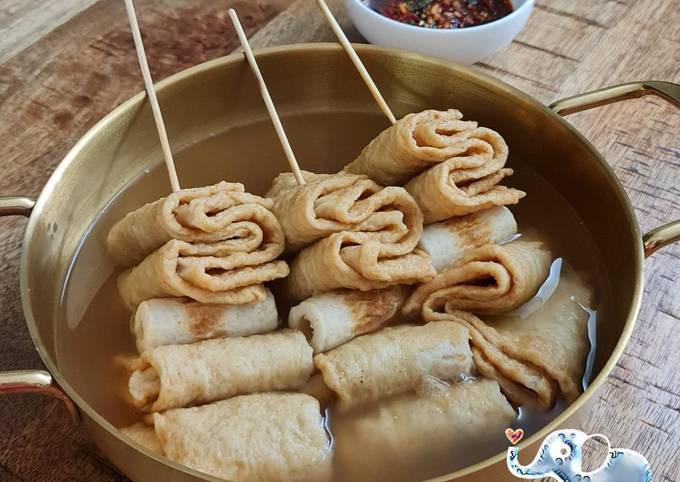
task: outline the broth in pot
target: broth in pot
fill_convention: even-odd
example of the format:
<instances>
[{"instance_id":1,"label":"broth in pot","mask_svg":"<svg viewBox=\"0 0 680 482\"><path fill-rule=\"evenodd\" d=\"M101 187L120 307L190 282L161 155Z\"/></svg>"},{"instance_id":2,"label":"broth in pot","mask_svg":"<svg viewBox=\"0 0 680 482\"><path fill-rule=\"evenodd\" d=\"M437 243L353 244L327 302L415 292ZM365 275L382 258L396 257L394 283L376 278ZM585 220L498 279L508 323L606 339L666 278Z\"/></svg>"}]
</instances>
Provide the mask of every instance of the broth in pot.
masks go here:
<instances>
[{"instance_id":1,"label":"broth in pot","mask_svg":"<svg viewBox=\"0 0 680 482\"><path fill-rule=\"evenodd\" d=\"M461 407L467 403L463 397L485 396L485 391L473 384L484 379L474 371L453 382L432 377L415 393L401 394L346 410L338 408L336 400L324 405L324 423L333 446L332 480L343 481L391 480L415 481L449 473L501 452L508 444L503 431L508 427L523 428L529 437L569 406L563 397L549 410L529 404L513 407L514 411L495 418L484 417L476 401L469 410L443 410L426 406L417 400L443 400L443 406ZM115 426L124 427L143 420L139 412L129 403L127 363L138 355L130 325L130 311L122 301L115 282L120 271L106 255L105 241L110 228L128 212L169 193L164 166L157 164L133 180L109 205L84 238L64 283L59 338L65 340L58 353L58 365L82 397ZM609 286L591 237L573 210L549 183L512 155L512 145L508 165L516 171L505 183L528 194L519 204L510 207L518 226L517 240L542 242L551 254L550 275L533 298L507 314L482 317L491 324L516 323L528 317L553 317L556 295L576 302L581 313L563 315L587 318L589 350L580 391L585 388L594 369L602 364L595 342L595 331L606 325L610 300ZM214 135L199 143L184 147L175 155L182 187L196 187L223 181L242 182L249 193L264 195L276 174L287 166L279 153L269 119L261 119ZM366 143L366 136L384 129L384 119L376 114L349 112L344 114L302 113L286 117L284 122L303 169L316 172L335 172L357 156ZM279 326L286 326L290 307L275 285L273 291L279 300ZM390 323L397 326L411 321L399 315ZM464 389L452 392L451 388L459 383ZM89 366L81 366L85 358Z\"/></svg>"}]
</instances>

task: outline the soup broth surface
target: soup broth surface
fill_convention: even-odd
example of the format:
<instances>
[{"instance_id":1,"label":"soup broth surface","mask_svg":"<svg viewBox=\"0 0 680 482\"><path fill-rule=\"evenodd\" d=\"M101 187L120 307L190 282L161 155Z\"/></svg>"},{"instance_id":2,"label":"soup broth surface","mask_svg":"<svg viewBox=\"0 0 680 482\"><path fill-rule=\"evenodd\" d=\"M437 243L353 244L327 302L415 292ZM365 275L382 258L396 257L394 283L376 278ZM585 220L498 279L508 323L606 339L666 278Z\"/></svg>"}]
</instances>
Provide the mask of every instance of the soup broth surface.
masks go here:
<instances>
[{"instance_id":1,"label":"soup broth surface","mask_svg":"<svg viewBox=\"0 0 680 482\"><path fill-rule=\"evenodd\" d=\"M122 427L141 420L141 416L127 401L127 361L138 355L130 329L130 313L124 306L116 288L117 271L106 255L105 240L109 229L128 212L168 194L169 187L163 165L158 163L134 179L103 211L83 239L74 263L65 279L57 339L63 340L57 354L59 367L85 400L115 426ZM609 288L594 245L585 227L560 194L519 159L513 157L511 144L509 164L516 172L503 183L524 190L529 194L517 206L509 206L517 220L521 238L543 240L555 258L551 277L546 284L558 282L561 277L578 276L593 292L593 302L588 306L591 349L584 385L604 362L594 344L596 331L607 324ZM341 429L367 417L373 417L380 408L380 403L346 413L337 413L331 405L326 411L326 423L332 436L335 453L350 453L350 457L334 457L334 478L338 481L365 481L380 473L383 481L415 481L445 474L481 461L504 450L508 444L501 426L496 433L481 433L473 440L451 441L449 445L427 448L428 440L422 440L423 447L398 447L409 465L397 464L388 451L362 454L362 442ZM264 195L276 172L288 170L268 118L218 133L197 144L187 146L175 155L182 187L192 187L210 184L223 180L243 182L249 192ZM308 113L285 117L284 122L299 161L304 169L319 172L333 172L354 158L368 141L386 126L383 118L377 114L352 112L344 114ZM554 409L548 412L521 406L512 427L523 427L528 437L553 419L567 406L561 399ZM363 134L344 138L337 134L348 130ZM285 326L287 307L281 307L279 315ZM541 311L540 293L532 307Z\"/></svg>"}]
</instances>

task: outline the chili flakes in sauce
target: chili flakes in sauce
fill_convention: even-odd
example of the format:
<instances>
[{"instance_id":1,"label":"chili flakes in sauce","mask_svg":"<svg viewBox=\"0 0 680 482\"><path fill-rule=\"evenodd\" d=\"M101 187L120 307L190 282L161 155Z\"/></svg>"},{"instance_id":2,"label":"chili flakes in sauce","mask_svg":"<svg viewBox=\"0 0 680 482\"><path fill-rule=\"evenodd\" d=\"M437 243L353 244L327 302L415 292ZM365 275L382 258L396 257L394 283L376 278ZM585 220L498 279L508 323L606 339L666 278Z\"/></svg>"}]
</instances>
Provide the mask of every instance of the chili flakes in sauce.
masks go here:
<instances>
[{"instance_id":1,"label":"chili flakes in sauce","mask_svg":"<svg viewBox=\"0 0 680 482\"><path fill-rule=\"evenodd\" d=\"M387 17L403 23L429 28L450 29L462 28L491 22L509 14L514 10L510 0L391 0L388 4L383 13Z\"/></svg>"}]
</instances>

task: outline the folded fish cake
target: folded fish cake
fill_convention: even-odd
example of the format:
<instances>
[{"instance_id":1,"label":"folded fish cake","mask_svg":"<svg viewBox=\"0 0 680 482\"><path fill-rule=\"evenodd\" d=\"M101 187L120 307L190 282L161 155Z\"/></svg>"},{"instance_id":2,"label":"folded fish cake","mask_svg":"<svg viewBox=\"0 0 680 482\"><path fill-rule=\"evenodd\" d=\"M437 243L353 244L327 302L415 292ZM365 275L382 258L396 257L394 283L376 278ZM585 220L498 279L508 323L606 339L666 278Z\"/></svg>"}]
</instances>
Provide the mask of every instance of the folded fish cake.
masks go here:
<instances>
[{"instance_id":1,"label":"folded fish cake","mask_svg":"<svg viewBox=\"0 0 680 482\"><path fill-rule=\"evenodd\" d=\"M129 380L129 391L135 406L147 413L205 403L238 395L259 392L300 389L306 384L314 369L312 358L313 351L300 331L286 330L277 333L211 340L185 345L162 346L145 351L132 367L133 371Z\"/></svg>"},{"instance_id":2,"label":"folded fish cake","mask_svg":"<svg viewBox=\"0 0 680 482\"><path fill-rule=\"evenodd\" d=\"M420 390L424 380L434 378L445 381L455 381L472 374L474 369L468 339L469 335L467 329L455 322L436 322L421 326L404 325L385 328L378 332L359 337L333 350L314 356L314 364L320 371L327 386L338 395L340 409L347 409L402 393Z\"/></svg>"},{"instance_id":3,"label":"folded fish cake","mask_svg":"<svg viewBox=\"0 0 680 482\"><path fill-rule=\"evenodd\" d=\"M366 146L355 160L345 167L346 172L367 175L375 181L383 185L403 185L411 179L432 166L465 152L470 146L470 132L479 126L473 121L464 121L462 113L454 108L446 111L429 110L408 114L383 131Z\"/></svg>"},{"instance_id":4,"label":"folded fish cake","mask_svg":"<svg viewBox=\"0 0 680 482\"><path fill-rule=\"evenodd\" d=\"M110 230L106 244L109 253L119 266L130 267L139 263L148 255L173 238L189 243L211 243L228 239L235 240L257 236L257 232L263 229L277 229L278 222L271 216L262 227L252 221L254 211L270 210L272 206L271 200L247 193L242 184L223 181L214 185L204 187L184 189L178 191L129 213Z\"/></svg>"},{"instance_id":5,"label":"folded fish cake","mask_svg":"<svg viewBox=\"0 0 680 482\"><path fill-rule=\"evenodd\" d=\"M265 393L240 396L203 406L171 410L153 415L154 427L146 427L139 424L121 430L136 441L173 461L215 477L241 482L268 482L274 480L297 482L322 482L331 479L332 454L330 441L321 416L319 404L313 397L303 394L279 393Z\"/></svg>"},{"instance_id":6,"label":"folded fish cake","mask_svg":"<svg viewBox=\"0 0 680 482\"><path fill-rule=\"evenodd\" d=\"M280 221L285 233L287 252L294 253L320 239L341 231L355 231L369 233L381 242L402 243L414 247L422 229L422 216L418 207L410 195L404 189L391 187L384 188L365 176L341 172L334 174L318 174L302 171L307 184L298 186L291 172L280 174L273 182L267 196L274 201L273 211Z\"/></svg>"},{"instance_id":7,"label":"folded fish cake","mask_svg":"<svg viewBox=\"0 0 680 482\"><path fill-rule=\"evenodd\" d=\"M143 301L156 298L187 297L203 303L220 304L243 304L261 301L265 298L264 282L275 280L287 276L289 269L285 262L276 260L285 250L285 238L280 223L271 211L272 201L245 192L242 184L221 182L212 186L181 190L128 214L111 229L107 238L107 248L113 259L120 265L128 269L119 276L118 287L124 302L133 311Z\"/></svg>"},{"instance_id":8,"label":"folded fish cake","mask_svg":"<svg viewBox=\"0 0 680 482\"><path fill-rule=\"evenodd\" d=\"M265 297L260 301L255 301L251 303L234 305L222 304L206 304L193 301L187 298L159 298L143 301L136 310L132 322L132 331L135 336L137 348L140 353L159 346L185 344L215 338L244 336L268 332L276 329L278 325L278 314L275 299L271 291L265 288Z\"/></svg>"},{"instance_id":9,"label":"folded fish cake","mask_svg":"<svg viewBox=\"0 0 680 482\"><path fill-rule=\"evenodd\" d=\"M192 244L176 240L170 240L160 248L145 258L141 264L120 274L118 281L119 291L126 305L133 310L143 301L155 298L184 296L203 303L224 304L241 304L259 301L265 297L265 288L263 283L285 277L290 272L287 263L276 259L283 250L282 234L281 239L249 251L240 246L235 248L230 241L223 241L212 244Z\"/></svg>"},{"instance_id":10,"label":"folded fish cake","mask_svg":"<svg viewBox=\"0 0 680 482\"><path fill-rule=\"evenodd\" d=\"M354 232L339 232L320 240L299 252L290 265L290 274L284 283L286 294L296 303L314 295L343 288L364 291L383 289L393 285L410 285L431 279L436 273L432 265L430 257L423 251L399 245L392 245L375 241L370 234Z\"/></svg>"},{"instance_id":11,"label":"folded fish cake","mask_svg":"<svg viewBox=\"0 0 680 482\"><path fill-rule=\"evenodd\" d=\"M446 221L425 225L418 247L431 256L433 267L439 272L457 263L466 254L476 248L489 244L501 244L511 240L517 233L517 224L511 211L506 206L497 206L473 213L465 216L454 217Z\"/></svg>"},{"instance_id":12,"label":"folded fish cake","mask_svg":"<svg viewBox=\"0 0 680 482\"><path fill-rule=\"evenodd\" d=\"M543 305L528 313L511 313L487 317L483 320L470 313L447 308L446 312L436 312L426 307L422 314L424 319L430 321L436 320L455 321L465 326L470 331L473 359L479 372L486 377L498 380L506 396L516 405L537 405L544 409L552 408L560 391L571 404L583 390L583 377L590 346L588 333L589 307L592 297L592 292L572 269L563 273L555 291L542 301Z\"/></svg>"},{"instance_id":13,"label":"folded fish cake","mask_svg":"<svg viewBox=\"0 0 680 482\"><path fill-rule=\"evenodd\" d=\"M492 314L501 313L514 309L530 299L545 281L549 273L551 261L551 254L541 243L533 242L516 241L503 245L486 245L470 251L455 264L438 273L434 278L418 287L401 310L406 317L415 318L425 311L444 312L455 310L464 310L476 313Z\"/></svg>"},{"instance_id":14,"label":"folded fish cake","mask_svg":"<svg viewBox=\"0 0 680 482\"><path fill-rule=\"evenodd\" d=\"M303 332L316 353L324 352L334 348L360 335L378 330L395 316L406 299L407 292L404 287L394 286L389 288L364 292L353 290L338 290L314 296L291 308L288 323L291 328L299 330Z\"/></svg>"},{"instance_id":15,"label":"folded fish cake","mask_svg":"<svg viewBox=\"0 0 680 482\"><path fill-rule=\"evenodd\" d=\"M482 378L447 385L439 383L430 390L420 394L406 394L392 398L359 413L342 414L331 421L335 440L337 466L342 469L338 480L420 480L446 473L452 466L451 460L473 460L479 457L480 451L494 453L488 448L495 446L499 452L508 445L503 432L517 417L514 409L502 394L496 381ZM466 465L456 461L456 466Z\"/></svg>"},{"instance_id":16,"label":"folded fish cake","mask_svg":"<svg viewBox=\"0 0 680 482\"><path fill-rule=\"evenodd\" d=\"M512 169L505 168L509 152L508 146L502 136L491 129L478 126L477 122L462 120L462 114L458 110L450 109L446 111L428 110L406 115L373 139L354 161L345 167L346 172L367 175L376 182L385 185L404 185L423 211L425 224L428 224L500 205L516 204L526 194L522 191L498 184L505 178L513 173Z\"/></svg>"},{"instance_id":17,"label":"folded fish cake","mask_svg":"<svg viewBox=\"0 0 680 482\"><path fill-rule=\"evenodd\" d=\"M414 198L424 213L424 222L428 224L490 208L495 206L515 204L527 194L522 191L499 184L503 179L513 174L513 169L503 167L507 160L508 148L502 137L492 129L476 128L470 132L467 149L463 152L432 167L410 180L405 187Z\"/></svg>"}]
</instances>

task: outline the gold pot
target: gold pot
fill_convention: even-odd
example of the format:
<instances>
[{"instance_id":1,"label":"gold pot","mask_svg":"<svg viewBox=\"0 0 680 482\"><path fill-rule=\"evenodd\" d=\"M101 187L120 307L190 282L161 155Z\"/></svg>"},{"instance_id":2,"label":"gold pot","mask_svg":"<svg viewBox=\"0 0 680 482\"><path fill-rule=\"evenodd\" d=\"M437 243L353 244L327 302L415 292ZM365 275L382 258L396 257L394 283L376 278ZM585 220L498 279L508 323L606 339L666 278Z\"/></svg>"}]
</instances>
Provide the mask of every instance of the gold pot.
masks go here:
<instances>
[{"instance_id":1,"label":"gold pot","mask_svg":"<svg viewBox=\"0 0 680 482\"><path fill-rule=\"evenodd\" d=\"M623 353L637 317L643 285L643 257L680 238L680 222L672 223L641 236L629 199L612 170L595 148L559 115L652 93L680 105L680 86L663 82L632 83L566 99L547 107L523 93L480 72L411 53L362 45L356 47L398 116L427 108L457 107L468 117L502 132L513 153L553 185L570 204L591 233L610 279L616 280L610 327L597 333L601 362L587 391L553 422L521 443L520 450L533 455L539 443L551 430L576 425ZM43 392L62 398L75 418L82 420L102 451L134 481L175 481L218 480L174 464L121 437L121 433L86 401L78 387L78 372L60 365L58 355L64 348L68 331L56 327L64 322L61 295L67 275L82 239L110 201L148 167L160 164L162 157L148 103L142 92L115 109L81 138L56 169L36 202L20 197L0 198L0 215L31 215L25 234L20 276L23 307L29 331L49 373L31 371L0 374L0 392ZM310 153L303 156L305 169L326 172L339 169L386 124L383 119L370 125L352 119L377 110L341 48L333 44L308 44L259 50L257 56L283 119L305 112L331 113L340 120L332 132L317 131L306 137L290 132L304 141L293 145ZM190 68L159 83L157 91L165 115L169 136L175 150L209 138L214 133L267 118L250 70L241 55L232 55ZM243 181L252 192L263 192L270 180L287 166L272 136L267 157L246 162L249 146L225 154L216 145L206 151L209 162L195 166L179 162L179 178L188 185L206 184L222 179ZM505 467L505 454L498 455L435 480L514 480ZM106 256L101 246L85 254L92 269L82 277L104 270ZM344 142L332 152L323 149L330 136L344 136ZM71 305L87 305L92 297L84 291L69 301ZM157 186L159 196L170 188L162 183ZM96 356L98 346L90 346L88 357ZM89 359L83 358L80 368L90 366ZM598 199L598 209L592 209L592 199ZM142 199L129 199L131 208Z\"/></svg>"}]
</instances>

